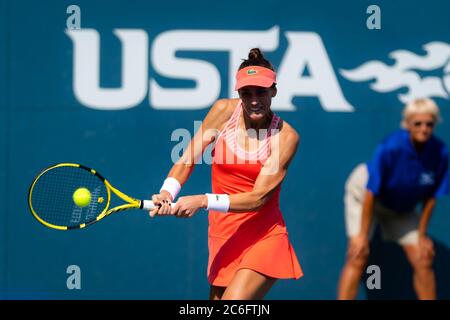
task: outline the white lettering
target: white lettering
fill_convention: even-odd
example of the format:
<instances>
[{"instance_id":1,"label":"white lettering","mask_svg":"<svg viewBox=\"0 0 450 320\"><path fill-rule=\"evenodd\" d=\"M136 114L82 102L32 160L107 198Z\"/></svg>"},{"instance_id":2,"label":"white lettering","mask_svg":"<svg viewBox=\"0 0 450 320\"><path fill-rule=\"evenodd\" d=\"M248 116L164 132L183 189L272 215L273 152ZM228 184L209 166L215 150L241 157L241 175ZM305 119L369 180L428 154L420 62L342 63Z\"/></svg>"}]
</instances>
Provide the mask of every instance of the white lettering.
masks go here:
<instances>
[{"instance_id":1,"label":"white lettering","mask_svg":"<svg viewBox=\"0 0 450 320\"><path fill-rule=\"evenodd\" d=\"M159 75L173 79L193 80L196 86L192 88L171 88L163 87L154 79L148 78L148 36L144 30L136 29L115 29L114 33L122 43L122 79L120 88L100 88L100 54L99 33L94 29L70 30L66 31L74 46L73 86L74 94L78 101L88 107L101 110L118 110L136 107L148 94L150 107L157 109L187 110L208 108L218 99L221 91L221 78L218 68L213 63L192 58L176 57L179 51L223 51L229 54L228 76L229 96L234 97L235 72L243 59L247 58L249 49L257 46L265 52L275 51L279 44L280 33L278 25L264 31L223 31L175 30L164 32L156 37L151 47L151 59L153 68ZM342 92L325 48L319 35L311 32L286 32L288 47L278 71L278 94L272 105L274 110L295 111L297 107L291 102L294 97L310 96L318 98L325 111L353 111L353 107L347 102ZM310 75L301 75L307 68Z\"/></svg>"},{"instance_id":2,"label":"white lettering","mask_svg":"<svg viewBox=\"0 0 450 320\"><path fill-rule=\"evenodd\" d=\"M144 98L147 92L148 74L148 36L144 30L115 29L114 33L121 41L123 54L121 71L122 77L122 86L119 88L100 88L100 62L99 33L94 29L83 29L79 30L69 30L65 32L72 40L74 45L73 74L73 83L74 93L77 99L84 105L93 109L108 110L118 110L130 108L139 104Z\"/></svg>"},{"instance_id":3,"label":"white lettering","mask_svg":"<svg viewBox=\"0 0 450 320\"><path fill-rule=\"evenodd\" d=\"M287 32L286 35L289 41L289 45L279 70L278 84L279 88L277 97L274 101L274 110L294 111L295 107L292 103L293 96L317 96L326 111L353 111L353 107L346 101L343 95L324 46L321 39L317 34L308 32ZM300 76L307 67L310 75L311 76Z\"/></svg>"}]
</instances>

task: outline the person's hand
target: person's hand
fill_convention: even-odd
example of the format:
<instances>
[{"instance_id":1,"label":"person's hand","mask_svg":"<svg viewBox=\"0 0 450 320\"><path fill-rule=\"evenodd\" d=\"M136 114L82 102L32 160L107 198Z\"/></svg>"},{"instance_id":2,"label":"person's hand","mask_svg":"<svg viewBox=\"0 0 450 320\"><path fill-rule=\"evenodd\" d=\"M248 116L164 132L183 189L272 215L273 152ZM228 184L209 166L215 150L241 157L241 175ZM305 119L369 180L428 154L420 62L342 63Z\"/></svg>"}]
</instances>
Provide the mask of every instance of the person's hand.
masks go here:
<instances>
[{"instance_id":1,"label":"person's hand","mask_svg":"<svg viewBox=\"0 0 450 320\"><path fill-rule=\"evenodd\" d=\"M428 237L424 235L423 236L419 236L419 243L418 241L419 249L419 258L422 259L431 259L434 257L435 253L433 241Z\"/></svg>"},{"instance_id":2,"label":"person's hand","mask_svg":"<svg viewBox=\"0 0 450 320\"><path fill-rule=\"evenodd\" d=\"M357 259L366 258L369 254L370 249L368 237L361 234L351 238L349 245L347 254L350 259Z\"/></svg>"},{"instance_id":3,"label":"person's hand","mask_svg":"<svg viewBox=\"0 0 450 320\"><path fill-rule=\"evenodd\" d=\"M152 219L155 215L171 215L172 208L171 205L173 199L172 198L169 192L162 190L160 194L156 194L152 195L152 200L155 206L155 208L149 211L149 214Z\"/></svg>"},{"instance_id":4,"label":"person's hand","mask_svg":"<svg viewBox=\"0 0 450 320\"><path fill-rule=\"evenodd\" d=\"M172 209L172 214L178 217L182 217L187 218L191 217L201 208L207 208L207 195L195 195L191 196L180 197L176 203L176 204Z\"/></svg>"}]
</instances>

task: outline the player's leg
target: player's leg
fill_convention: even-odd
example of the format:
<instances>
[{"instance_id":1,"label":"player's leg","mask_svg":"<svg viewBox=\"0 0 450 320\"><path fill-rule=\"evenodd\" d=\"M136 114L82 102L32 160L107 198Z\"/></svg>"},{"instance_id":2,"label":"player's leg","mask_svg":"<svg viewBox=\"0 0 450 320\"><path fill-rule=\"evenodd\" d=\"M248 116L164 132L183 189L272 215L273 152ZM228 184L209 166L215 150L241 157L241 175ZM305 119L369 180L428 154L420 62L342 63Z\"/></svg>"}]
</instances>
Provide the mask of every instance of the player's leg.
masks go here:
<instances>
[{"instance_id":1,"label":"player's leg","mask_svg":"<svg viewBox=\"0 0 450 320\"><path fill-rule=\"evenodd\" d=\"M224 292L225 292L226 287L222 287L211 285L210 290L210 294L209 299L212 300L221 300Z\"/></svg>"},{"instance_id":2,"label":"player's leg","mask_svg":"<svg viewBox=\"0 0 450 320\"><path fill-rule=\"evenodd\" d=\"M345 264L342 270L340 280L338 286L338 294L337 298L340 300L352 300L356 298L361 277L367 264L368 256L368 252L364 252L364 253L356 257L352 257L348 256L346 258ZM349 239L349 247L352 240L353 239Z\"/></svg>"},{"instance_id":3,"label":"player's leg","mask_svg":"<svg viewBox=\"0 0 450 320\"><path fill-rule=\"evenodd\" d=\"M418 299L425 300L432 300L436 299L436 285L435 274L432 267L433 263L434 253L420 255L419 247L416 243L416 245L404 245L402 246L411 265L413 269L413 282L414 286Z\"/></svg>"},{"instance_id":4,"label":"player's leg","mask_svg":"<svg viewBox=\"0 0 450 320\"><path fill-rule=\"evenodd\" d=\"M399 214L386 209L379 209L379 219L385 239L397 242L403 249L409 262L413 269L413 283L418 299L436 299L436 288L434 272L432 268L434 257L434 250L432 245L421 254L419 244L419 234L418 229L420 221L420 214L413 212L406 214Z\"/></svg>"},{"instance_id":5,"label":"player's leg","mask_svg":"<svg viewBox=\"0 0 450 320\"><path fill-rule=\"evenodd\" d=\"M360 233L363 201L365 193L368 176L367 168L365 164L359 164L352 172L346 182L344 202L345 206L345 217L346 229L348 240L348 249L352 244L352 240ZM338 288L337 298L343 300L354 299L356 298L361 277L368 260L368 251L356 257L347 255L345 263L341 273ZM373 233L373 224L371 228L370 237Z\"/></svg>"},{"instance_id":6,"label":"player's leg","mask_svg":"<svg viewBox=\"0 0 450 320\"><path fill-rule=\"evenodd\" d=\"M276 281L277 279L269 277L265 275L250 269L239 269L234 276L228 287L226 289L222 297L223 300L259 300L264 298L264 297Z\"/></svg>"}]
</instances>

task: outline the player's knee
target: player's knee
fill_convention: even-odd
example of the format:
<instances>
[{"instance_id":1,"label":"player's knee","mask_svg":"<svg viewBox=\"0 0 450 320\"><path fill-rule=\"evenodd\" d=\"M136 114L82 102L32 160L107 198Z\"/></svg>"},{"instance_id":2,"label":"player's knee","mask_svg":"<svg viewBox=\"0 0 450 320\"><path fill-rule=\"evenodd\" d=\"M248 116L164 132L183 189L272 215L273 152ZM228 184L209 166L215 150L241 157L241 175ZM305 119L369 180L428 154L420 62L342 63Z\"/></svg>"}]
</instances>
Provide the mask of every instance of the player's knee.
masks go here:
<instances>
[{"instance_id":1,"label":"player's knee","mask_svg":"<svg viewBox=\"0 0 450 320\"><path fill-rule=\"evenodd\" d=\"M362 270L366 266L368 261L369 253L361 253L359 256L355 257L348 257L347 260L347 265L355 269Z\"/></svg>"},{"instance_id":2,"label":"player's knee","mask_svg":"<svg viewBox=\"0 0 450 320\"><path fill-rule=\"evenodd\" d=\"M244 291L240 290L226 290L224 294L222 295L221 300L246 300L251 299Z\"/></svg>"},{"instance_id":3,"label":"player's knee","mask_svg":"<svg viewBox=\"0 0 450 320\"><path fill-rule=\"evenodd\" d=\"M425 256L421 256L423 257L418 257L416 258L412 261L411 262L413 269L417 272L425 272L431 269L433 264L433 257Z\"/></svg>"}]
</instances>

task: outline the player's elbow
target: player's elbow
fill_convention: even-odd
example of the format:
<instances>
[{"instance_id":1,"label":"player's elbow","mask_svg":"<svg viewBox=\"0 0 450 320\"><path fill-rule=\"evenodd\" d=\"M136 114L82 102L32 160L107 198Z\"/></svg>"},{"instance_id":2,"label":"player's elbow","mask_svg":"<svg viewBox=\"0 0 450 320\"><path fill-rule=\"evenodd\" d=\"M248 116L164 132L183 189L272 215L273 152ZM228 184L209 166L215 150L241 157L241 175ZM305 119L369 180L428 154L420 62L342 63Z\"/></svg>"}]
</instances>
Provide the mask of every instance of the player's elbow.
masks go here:
<instances>
[{"instance_id":1,"label":"player's elbow","mask_svg":"<svg viewBox=\"0 0 450 320\"><path fill-rule=\"evenodd\" d=\"M300 135L295 131L293 131L288 134L287 139L290 143L291 145L295 150L298 149L298 148L300 144Z\"/></svg>"},{"instance_id":2,"label":"player's elbow","mask_svg":"<svg viewBox=\"0 0 450 320\"><path fill-rule=\"evenodd\" d=\"M268 196L267 194L263 193L253 192L251 201L249 201L249 205L250 205L249 211L257 211L261 209L267 202L269 197Z\"/></svg>"},{"instance_id":3,"label":"player's elbow","mask_svg":"<svg viewBox=\"0 0 450 320\"><path fill-rule=\"evenodd\" d=\"M195 165L195 160L192 155L184 153L178 160L177 160L175 164L181 168L183 170L192 170Z\"/></svg>"}]
</instances>

